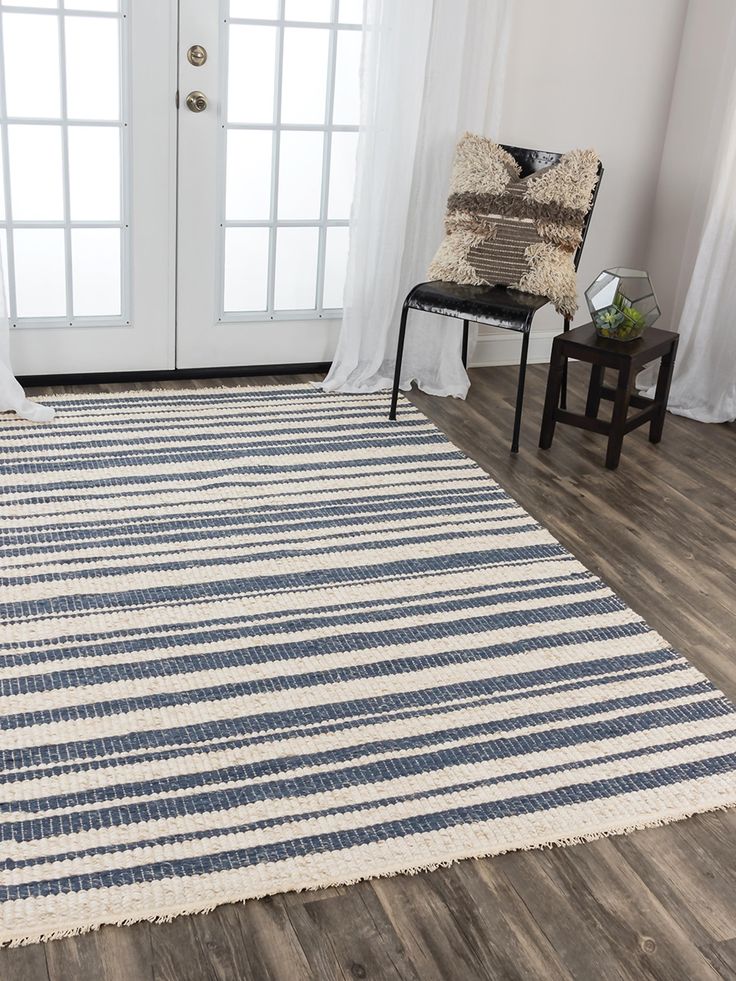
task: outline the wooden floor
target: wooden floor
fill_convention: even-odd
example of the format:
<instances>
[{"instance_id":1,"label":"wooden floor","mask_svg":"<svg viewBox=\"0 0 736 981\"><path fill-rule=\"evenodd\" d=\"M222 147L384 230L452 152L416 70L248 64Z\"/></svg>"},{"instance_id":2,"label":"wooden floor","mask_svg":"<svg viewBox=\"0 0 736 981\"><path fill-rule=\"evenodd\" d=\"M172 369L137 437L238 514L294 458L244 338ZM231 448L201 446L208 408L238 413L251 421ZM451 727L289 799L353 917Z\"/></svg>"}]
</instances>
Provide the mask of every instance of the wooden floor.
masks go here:
<instances>
[{"instance_id":1,"label":"wooden floor","mask_svg":"<svg viewBox=\"0 0 736 981\"><path fill-rule=\"evenodd\" d=\"M228 979L344 981L359 979L575 979L586 981L651 978L667 981L736 978L736 812L698 816L679 824L566 848L516 853L488 860L469 860L431 873L378 880L353 886L222 907L207 915L180 918L168 924L137 924L27 948L0 951L0 981L224 981ZM619 471L604 471L602 437L559 426L551 451L536 449L546 368L531 367L521 454L509 455L515 375L513 368L474 369L468 402L415 395L411 398L461 449L476 460L592 570L599 574L636 610L732 698L736 694L736 426L699 424L668 415L662 444L651 446L643 429L626 437ZM571 389L577 401L583 402L583 365L571 366ZM242 379L245 385L274 379Z\"/></svg>"}]
</instances>

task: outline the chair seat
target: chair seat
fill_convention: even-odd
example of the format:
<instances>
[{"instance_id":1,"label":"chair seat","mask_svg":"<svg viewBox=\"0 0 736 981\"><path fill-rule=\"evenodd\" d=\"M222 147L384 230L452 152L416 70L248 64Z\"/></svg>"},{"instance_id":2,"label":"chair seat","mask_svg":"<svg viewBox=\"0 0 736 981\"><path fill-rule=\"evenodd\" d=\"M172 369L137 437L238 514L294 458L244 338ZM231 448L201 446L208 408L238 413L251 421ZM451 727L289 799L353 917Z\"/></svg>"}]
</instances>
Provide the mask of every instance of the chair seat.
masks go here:
<instances>
[{"instance_id":1,"label":"chair seat","mask_svg":"<svg viewBox=\"0 0 736 981\"><path fill-rule=\"evenodd\" d=\"M536 311L549 302L545 297L501 286L468 285L439 281L421 283L411 291L407 301L409 307L438 314L450 315L477 322L519 331L528 330L532 317Z\"/></svg>"}]
</instances>

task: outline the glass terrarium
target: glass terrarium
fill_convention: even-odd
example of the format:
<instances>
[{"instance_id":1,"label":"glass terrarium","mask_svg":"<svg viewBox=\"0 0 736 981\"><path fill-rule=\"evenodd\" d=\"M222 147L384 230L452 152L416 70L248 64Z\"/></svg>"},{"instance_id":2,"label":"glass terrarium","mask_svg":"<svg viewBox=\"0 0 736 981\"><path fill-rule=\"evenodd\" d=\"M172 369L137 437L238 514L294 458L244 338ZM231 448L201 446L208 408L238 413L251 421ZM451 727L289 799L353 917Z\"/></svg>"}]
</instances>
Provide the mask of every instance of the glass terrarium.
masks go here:
<instances>
[{"instance_id":1,"label":"glass terrarium","mask_svg":"<svg viewBox=\"0 0 736 981\"><path fill-rule=\"evenodd\" d=\"M593 323L599 336L619 340L633 340L641 336L645 328L652 325L661 315L649 275L644 271L616 267L603 271L587 289L585 295Z\"/></svg>"}]
</instances>

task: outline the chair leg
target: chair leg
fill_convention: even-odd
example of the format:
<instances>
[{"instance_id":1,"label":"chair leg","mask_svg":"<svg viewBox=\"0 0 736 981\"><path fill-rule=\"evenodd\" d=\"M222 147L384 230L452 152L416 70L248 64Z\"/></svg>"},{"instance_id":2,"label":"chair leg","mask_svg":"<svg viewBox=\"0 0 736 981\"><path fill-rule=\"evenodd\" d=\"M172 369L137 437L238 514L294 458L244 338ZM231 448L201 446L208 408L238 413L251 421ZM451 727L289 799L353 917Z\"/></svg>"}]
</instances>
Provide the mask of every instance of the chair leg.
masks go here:
<instances>
[{"instance_id":1,"label":"chair leg","mask_svg":"<svg viewBox=\"0 0 736 981\"><path fill-rule=\"evenodd\" d=\"M568 370L568 360L565 359L563 370L560 401L560 408L564 410L567 408L567 392ZM570 321L568 318L564 318L563 328L564 332L568 332L570 329Z\"/></svg>"},{"instance_id":2,"label":"chair leg","mask_svg":"<svg viewBox=\"0 0 736 981\"><path fill-rule=\"evenodd\" d=\"M523 338L517 388L516 406L511 451L513 453L517 453L519 449L519 442L523 405L523 401L529 342L530 331L528 329L524 331Z\"/></svg>"},{"instance_id":3,"label":"chair leg","mask_svg":"<svg viewBox=\"0 0 736 981\"><path fill-rule=\"evenodd\" d=\"M407 302L405 302L402 309L398 339L394 378L390 411L389 416L389 420L396 420L398 398L402 363L408 312L409 308Z\"/></svg>"},{"instance_id":4,"label":"chair leg","mask_svg":"<svg viewBox=\"0 0 736 981\"><path fill-rule=\"evenodd\" d=\"M469 324L469 320L464 320L463 323L462 346L462 362L464 367L467 368L468 352Z\"/></svg>"}]
</instances>

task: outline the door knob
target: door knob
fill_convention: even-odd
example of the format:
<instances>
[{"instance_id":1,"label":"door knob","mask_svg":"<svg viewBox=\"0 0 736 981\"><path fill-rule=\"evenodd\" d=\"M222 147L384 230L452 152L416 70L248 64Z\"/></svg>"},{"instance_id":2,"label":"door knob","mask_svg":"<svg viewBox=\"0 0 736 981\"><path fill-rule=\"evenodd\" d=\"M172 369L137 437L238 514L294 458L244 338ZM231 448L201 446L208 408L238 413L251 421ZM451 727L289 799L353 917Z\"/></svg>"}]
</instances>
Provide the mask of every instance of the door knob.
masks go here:
<instances>
[{"instance_id":1,"label":"door knob","mask_svg":"<svg viewBox=\"0 0 736 981\"><path fill-rule=\"evenodd\" d=\"M195 44L190 47L187 52L187 56L188 60L193 66L198 67L202 66L207 60L208 55L206 50L201 44Z\"/></svg>"},{"instance_id":2,"label":"door knob","mask_svg":"<svg viewBox=\"0 0 736 981\"><path fill-rule=\"evenodd\" d=\"M205 111L208 106L208 101L206 96L200 91L195 90L189 93L186 98L186 105L191 112L198 113Z\"/></svg>"}]
</instances>

